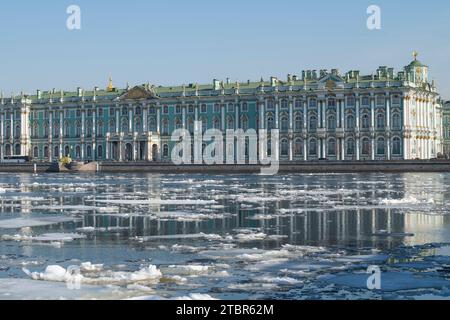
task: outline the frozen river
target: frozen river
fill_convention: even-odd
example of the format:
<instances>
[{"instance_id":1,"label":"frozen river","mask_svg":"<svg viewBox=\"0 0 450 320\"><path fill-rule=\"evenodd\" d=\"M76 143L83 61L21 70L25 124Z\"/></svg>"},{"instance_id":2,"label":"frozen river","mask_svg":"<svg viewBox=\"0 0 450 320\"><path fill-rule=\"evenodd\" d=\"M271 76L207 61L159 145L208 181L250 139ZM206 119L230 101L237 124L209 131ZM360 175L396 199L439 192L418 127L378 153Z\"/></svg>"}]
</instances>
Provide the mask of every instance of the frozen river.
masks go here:
<instances>
[{"instance_id":1,"label":"frozen river","mask_svg":"<svg viewBox=\"0 0 450 320\"><path fill-rule=\"evenodd\" d=\"M176 299L400 299L450 298L450 174L327 174L263 176L255 175L151 175L135 174L63 175L56 174L36 175L0 174L0 299ZM378 266L381 270L381 290L368 290L368 266Z\"/></svg>"}]
</instances>

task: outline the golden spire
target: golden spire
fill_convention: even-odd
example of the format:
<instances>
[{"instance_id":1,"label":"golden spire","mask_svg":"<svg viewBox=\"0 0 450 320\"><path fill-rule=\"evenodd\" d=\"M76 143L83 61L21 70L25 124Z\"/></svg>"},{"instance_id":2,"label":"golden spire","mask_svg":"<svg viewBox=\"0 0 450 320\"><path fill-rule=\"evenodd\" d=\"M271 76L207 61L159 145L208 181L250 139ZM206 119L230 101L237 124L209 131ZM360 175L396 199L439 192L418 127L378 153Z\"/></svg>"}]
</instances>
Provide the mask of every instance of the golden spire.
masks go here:
<instances>
[{"instance_id":1,"label":"golden spire","mask_svg":"<svg viewBox=\"0 0 450 320\"><path fill-rule=\"evenodd\" d=\"M413 51L413 56L415 61L416 61L418 56L418 52L417 51Z\"/></svg>"},{"instance_id":2,"label":"golden spire","mask_svg":"<svg viewBox=\"0 0 450 320\"><path fill-rule=\"evenodd\" d=\"M113 92L114 90L113 82L112 77L109 77L109 83L107 89L108 92Z\"/></svg>"}]
</instances>

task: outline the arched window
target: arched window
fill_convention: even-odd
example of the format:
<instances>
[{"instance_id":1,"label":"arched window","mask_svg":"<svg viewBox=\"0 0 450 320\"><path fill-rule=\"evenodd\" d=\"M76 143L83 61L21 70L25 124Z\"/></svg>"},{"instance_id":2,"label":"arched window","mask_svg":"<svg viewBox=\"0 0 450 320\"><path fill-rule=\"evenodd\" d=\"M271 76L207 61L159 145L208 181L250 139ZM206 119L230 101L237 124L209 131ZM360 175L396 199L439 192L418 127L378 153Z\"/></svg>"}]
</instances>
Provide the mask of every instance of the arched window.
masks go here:
<instances>
[{"instance_id":1,"label":"arched window","mask_svg":"<svg viewBox=\"0 0 450 320\"><path fill-rule=\"evenodd\" d=\"M273 116L270 115L267 119L267 129L270 131L274 129L275 127L275 122Z\"/></svg>"},{"instance_id":2,"label":"arched window","mask_svg":"<svg viewBox=\"0 0 450 320\"><path fill-rule=\"evenodd\" d=\"M77 138L81 137L81 124L78 120L76 123L76 136Z\"/></svg>"},{"instance_id":3,"label":"arched window","mask_svg":"<svg viewBox=\"0 0 450 320\"><path fill-rule=\"evenodd\" d=\"M188 121L188 129L191 134L195 133L194 132L194 120L191 118L189 118Z\"/></svg>"},{"instance_id":4,"label":"arched window","mask_svg":"<svg viewBox=\"0 0 450 320\"><path fill-rule=\"evenodd\" d=\"M138 132L142 132L142 121L141 117L135 117L134 126L135 124L135 130L133 131Z\"/></svg>"},{"instance_id":5,"label":"arched window","mask_svg":"<svg viewBox=\"0 0 450 320\"><path fill-rule=\"evenodd\" d=\"M53 125L53 137L58 138L59 138L60 128L59 124L58 122L54 122Z\"/></svg>"},{"instance_id":6,"label":"arched window","mask_svg":"<svg viewBox=\"0 0 450 320\"><path fill-rule=\"evenodd\" d=\"M33 149L33 158L38 159L39 157L39 149L36 145ZM9 147L9 146L10 145L6 146ZM8 155L8 152L7 153Z\"/></svg>"},{"instance_id":7,"label":"arched window","mask_svg":"<svg viewBox=\"0 0 450 320\"><path fill-rule=\"evenodd\" d=\"M287 109L289 106L288 100L284 99L281 101L281 108L283 109Z\"/></svg>"},{"instance_id":8,"label":"arched window","mask_svg":"<svg viewBox=\"0 0 450 320\"><path fill-rule=\"evenodd\" d=\"M383 138L379 138L377 141L377 154L380 155L384 155L385 153L385 139Z\"/></svg>"},{"instance_id":9,"label":"arched window","mask_svg":"<svg viewBox=\"0 0 450 320\"><path fill-rule=\"evenodd\" d=\"M236 129L235 128L234 120L233 117L229 116L227 119L227 129L232 130Z\"/></svg>"},{"instance_id":10,"label":"arched window","mask_svg":"<svg viewBox=\"0 0 450 320\"><path fill-rule=\"evenodd\" d=\"M377 128L380 129L384 129L385 127L385 117L383 113L379 113L377 116Z\"/></svg>"},{"instance_id":11,"label":"arched window","mask_svg":"<svg viewBox=\"0 0 450 320\"><path fill-rule=\"evenodd\" d=\"M38 138L39 134L39 130L38 125L39 124L35 123L33 125L33 130L32 135L34 138ZM9 129L8 131L7 129L7 135L8 133Z\"/></svg>"},{"instance_id":12,"label":"arched window","mask_svg":"<svg viewBox=\"0 0 450 320\"><path fill-rule=\"evenodd\" d=\"M202 131L204 134L207 130L208 125L208 121L207 118L203 117L201 118L200 119L202 127Z\"/></svg>"},{"instance_id":13,"label":"arched window","mask_svg":"<svg viewBox=\"0 0 450 320\"><path fill-rule=\"evenodd\" d=\"M334 115L330 115L328 118L328 129L331 130L335 130L336 128L336 117Z\"/></svg>"},{"instance_id":14,"label":"arched window","mask_svg":"<svg viewBox=\"0 0 450 320\"><path fill-rule=\"evenodd\" d=\"M236 112L235 111L235 107L233 103L229 103L228 106L227 112L232 113Z\"/></svg>"},{"instance_id":15,"label":"arched window","mask_svg":"<svg viewBox=\"0 0 450 320\"><path fill-rule=\"evenodd\" d=\"M175 128L178 129L182 129L183 125L182 126L182 121L178 118L176 118L175 121Z\"/></svg>"},{"instance_id":16,"label":"arched window","mask_svg":"<svg viewBox=\"0 0 450 320\"><path fill-rule=\"evenodd\" d=\"M241 126L244 131L247 131L249 128L248 120L247 116L243 116L241 119Z\"/></svg>"},{"instance_id":17,"label":"arched window","mask_svg":"<svg viewBox=\"0 0 450 320\"><path fill-rule=\"evenodd\" d=\"M5 138L8 139L12 138L11 137L11 128L9 124L6 126Z\"/></svg>"},{"instance_id":18,"label":"arched window","mask_svg":"<svg viewBox=\"0 0 450 320\"><path fill-rule=\"evenodd\" d=\"M347 155L352 156L355 154L355 140L351 139L348 139L347 144Z\"/></svg>"},{"instance_id":19,"label":"arched window","mask_svg":"<svg viewBox=\"0 0 450 320\"><path fill-rule=\"evenodd\" d=\"M296 139L294 143L294 155L297 156L301 156L303 153L303 141L300 139Z\"/></svg>"},{"instance_id":20,"label":"arched window","mask_svg":"<svg viewBox=\"0 0 450 320\"><path fill-rule=\"evenodd\" d=\"M167 158L169 155L169 148L167 144L164 144L163 147L163 157Z\"/></svg>"},{"instance_id":21,"label":"arched window","mask_svg":"<svg viewBox=\"0 0 450 320\"><path fill-rule=\"evenodd\" d=\"M162 123L162 134L164 135L168 135L169 133L169 124L167 119L164 119Z\"/></svg>"},{"instance_id":22,"label":"arched window","mask_svg":"<svg viewBox=\"0 0 450 320\"><path fill-rule=\"evenodd\" d=\"M128 111L127 107L124 106L122 109L122 114L123 116L127 116L128 115Z\"/></svg>"},{"instance_id":23,"label":"arched window","mask_svg":"<svg viewBox=\"0 0 450 320\"><path fill-rule=\"evenodd\" d=\"M123 117L125 118L122 118L121 129L122 132L124 133L128 133L129 131L129 119L127 117Z\"/></svg>"},{"instance_id":24,"label":"arched window","mask_svg":"<svg viewBox=\"0 0 450 320\"><path fill-rule=\"evenodd\" d=\"M285 132L289 130L289 121L288 117L289 116L283 115L281 119L281 130Z\"/></svg>"},{"instance_id":25,"label":"arched window","mask_svg":"<svg viewBox=\"0 0 450 320\"><path fill-rule=\"evenodd\" d=\"M55 146L54 149L53 157L57 159L58 157L59 159L59 146Z\"/></svg>"},{"instance_id":26,"label":"arched window","mask_svg":"<svg viewBox=\"0 0 450 320\"><path fill-rule=\"evenodd\" d=\"M90 145L89 144L86 148L86 153L88 158L91 158L92 156L92 149Z\"/></svg>"},{"instance_id":27,"label":"arched window","mask_svg":"<svg viewBox=\"0 0 450 320\"><path fill-rule=\"evenodd\" d=\"M104 135L104 126L103 121L99 121L97 125L97 133L98 137L103 137Z\"/></svg>"},{"instance_id":28,"label":"arched window","mask_svg":"<svg viewBox=\"0 0 450 320\"><path fill-rule=\"evenodd\" d=\"M93 131L92 123L91 121L87 121L86 124L86 136L88 137L92 137Z\"/></svg>"},{"instance_id":29,"label":"arched window","mask_svg":"<svg viewBox=\"0 0 450 320\"><path fill-rule=\"evenodd\" d=\"M332 138L328 140L328 155L333 156L337 155L336 154L336 140L333 138Z\"/></svg>"},{"instance_id":30,"label":"arched window","mask_svg":"<svg viewBox=\"0 0 450 320\"><path fill-rule=\"evenodd\" d=\"M347 129L354 129L355 127L355 120L354 116L350 114L350 115L347 116Z\"/></svg>"},{"instance_id":31,"label":"arched window","mask_svg":"<svg viewBox=\"0 0 450 320\"><path fill-rule=\"evenodd\" d=\"M76 158L79 159L81 158L81 150L80 146L76 146Z\"/></svg>"},{"instance_id":32,"label":"arched window","mask_svg":"<svg viewBox=\"0 0 450 320\"><path fill-rule=\"evenodd\" d=\"M110 120L109 123L109 131L110 133L114 133L116 131L116 127L115 122L114 120Z\"/></svg>"},{"instance_id":33,"label":"arched window","mask_svg":"<svg viewBox=\"0 0 450 320\"><path fill-rule=\"evenodd\" d=\"M45 123L44 126L44 138L48 138L49 136L49 128L48 123Z\"/></svg>"},{"instance_id":34,"label":"arched window","mask_svg":"<svg viewBox=\"0 0 450 320\"><path fill-rule=\"evenodd\" d=\"M21 156L21 146L20 144L16 144L15 147L15 155L19 156L20 154Z\"/></svg>"},{"instance_id":35,"label":"arched window","mask_svg":"<svg viewBox=\"0 0 450 320\"><path fill-rule=\"evenodd\" d=\"M294 130L298 132L302 130L303 124L302 117L298 115L295 117L294 126Z\"/></svg>"},{"instance_id":36,"label":"arched window","mask_svg":"<svg viewBox=\"0 0 450 320\"><path fill-rule=\"evenodd\" d=\"M281 156L288 156L289 154L289 143L287 139L283 139L281 142Z\"/></svg>"},{"instance_id":37,"label":"arched window","mask_svg":"<svg viewBox=\"0 0 450 320\"><path fill-rule=\"evenodd\" d=\"M141 115L142 111L141 107L137 106L135 109L135 114L137 115Z\"/></svg>"},{"instance_id":38,"label":"arched window","mask_svg":"<svg viewBox=\"0 0 450 320\"><path fill-rule=\"evenodd\" d=\"M220 126L221 127L219 118L215 117L214 116L213 123L213 129L215 129L220 130Z\"/></svg>"},{"instance_id":39,"label":"arched window","mask_svg":"<svg viewBox=\"0 0 450 320\"><path fill-rule=\"evenodd\" d=\"M44 149L44 158L49 158L49 150L48 146L45 146Z\"/></svg>"},{"instance_id":40,"label":"arched window","mask_svg":"<svg viewBox=\"0 0 450 320\"><path fill-rule=\"evenodd\" d=\"M317 120L316 116L312 116L310 117L309 126L309 130L313 131L317 129Z\"/></svg>"},{"instance_id":41,"label":"arched window","mask_svg":"<svg viewBox=\"0 0 450 320\"><path fill-rule=\"evenodd\" d=\"M364 138L362 141L362 154L365 155L369 155L371 150L371 144L369 138Z\"/></svg>"},{"instance_id":42,"label":"arched window","mask_svg":"<svg viewBox=\"0 0 450 320\"><path fill-rule=\"evenodd\" d=\"M67 139L70 135L70 129L68 121L65 121L64 124L64 135Z\"/></svg>"},{"instance_id":43,"label":"arched window","mask_svg":"<svg viewBox=\"0 0 450 320\"><path fill-rule=\"evenodd\" d=\"M15 138L18 139L20 138L21 134L21 129L20 125L16 125L15 129L15 133L13 134L15 134Z\"/></svg>"},{"instance_id":44,"label":"arched window","mask_svg":"<svg viewBox=\"0 0 450 320\"><path fill-rule=\"evenodd\" d=\"M65 148L65 154L63 155L67 156L71 156L70 152L70 148L71 147L67 146Z\"/></svg>"},{"instance_id":45,"label":"arched window","mask_svg":"<svg viewBox=\"0 0 450 320\"><path fill-rule=\"evenodd\" d=\"M267 145L267 156L270 157L272 156L272 141L269 139L268 138Z\"/></svg>"},{"instance_id":46,"label":"arched window","mask_svg":"<svg viewBox=\"0 0 450 320\"><path fill-rule=\"evenodd\" d=\"M362 117L362 128L365 129L369 129L370 127L370 119L368 114L364 114Z\"/></svg>"},{"instance_id":47,"label":"arched window","mask_svg":"<svg viewBox=\"0 0 450 320\"><path fill-rule=\"evenodd\" d=\"M311 139L309 143L309 155L314 156L318 155L317 154L317 143L316 139Z\"/></svg>"},{"instance_id":48,"label":"arched window","mask_svg":"<svg viewBox=\"0 0 450 320\"><path fill-rule=\"evenodd\" d=\"M154 117L149 117L148 125L149 127L149 131L152 132L157 132L157 125L156 118Z\"/></svg>"},{"instance_id":49,"label":"arched window","mask_svg":"<svg viewBox=\"0 0 450 320\"><path fill-rule=\"evenodd\" d=\"M400 130L401 128L401 121L400 114L396 113L394 113L392 117L392 126L394 130Z\"/></svg>"},{"instance_id":50,"label":"arched window","mask_svg":"<svg viewBox=\"0 0 450 320\"><path fill-rule=\"evenodd\" d=\"M393 154L396 155L400 155L401 153L401 139L398 137L394 137L393 142Z\"/></svg>"},{"instance_id":51,"label":"arched window","mask_svg":"<svg viewBox=\"0 0 450 320\"><path fill-rule=\"evenodd\" d=\"M99 145L101 146L98 146L97 155L98 158L101 159L103 158L103 146Z\"/></svg>"}]
</instances>

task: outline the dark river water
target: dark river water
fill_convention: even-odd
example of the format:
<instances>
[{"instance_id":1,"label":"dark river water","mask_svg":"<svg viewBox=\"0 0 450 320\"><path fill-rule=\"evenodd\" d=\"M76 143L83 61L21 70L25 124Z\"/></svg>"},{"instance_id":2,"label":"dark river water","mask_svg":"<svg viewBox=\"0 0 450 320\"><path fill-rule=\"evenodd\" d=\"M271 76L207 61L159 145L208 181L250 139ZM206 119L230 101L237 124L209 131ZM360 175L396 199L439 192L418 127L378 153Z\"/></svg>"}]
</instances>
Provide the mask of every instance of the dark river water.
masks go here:
<instances>
[{"instance_id":1,"label":"dark river water","mask_svg":"<svg viewBox=\"0 0 450 320\"><path fill-rule=\"evenodd\" d=\"M28 175L0 174L0 299L323 299L449 299L450 292L450 174L293 174L273 176L249 175L164 175L126 174L62 175L56 174ZM369 267L379 269L380 286L372 290L367 285Z\"/></svg>"}]
</instances>

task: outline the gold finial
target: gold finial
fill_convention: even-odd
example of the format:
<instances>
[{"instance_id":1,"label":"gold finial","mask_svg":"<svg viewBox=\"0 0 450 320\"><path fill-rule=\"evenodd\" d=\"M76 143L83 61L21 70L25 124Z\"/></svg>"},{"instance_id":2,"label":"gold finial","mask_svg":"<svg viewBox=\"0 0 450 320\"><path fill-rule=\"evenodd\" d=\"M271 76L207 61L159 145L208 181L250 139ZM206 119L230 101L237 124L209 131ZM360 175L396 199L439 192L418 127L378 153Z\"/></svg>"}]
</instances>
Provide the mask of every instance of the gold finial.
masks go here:
<instances>
[{"instance_id":1,"label":"gold finial","mask_svg":"<svg viewBox=\"0 0 450 320\"><path fill-rule=\"evenodd\" d=\"M109 77L109 83L107 89L108 92L110 92L114 91L114 89L112 77Z\"/></svg>"},{"instance_id":2,"label":"gold finial","mask_svg":"<svg viewBox=\"0 0 450 320\"><path fill-rule=\"evenodd\" d=\"M415 61L416 61L418 56L418 52L417 51L413 51L413 56Z\"/></svg>"}]
</instances>

